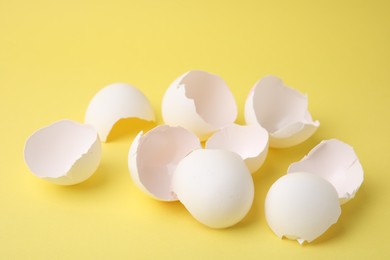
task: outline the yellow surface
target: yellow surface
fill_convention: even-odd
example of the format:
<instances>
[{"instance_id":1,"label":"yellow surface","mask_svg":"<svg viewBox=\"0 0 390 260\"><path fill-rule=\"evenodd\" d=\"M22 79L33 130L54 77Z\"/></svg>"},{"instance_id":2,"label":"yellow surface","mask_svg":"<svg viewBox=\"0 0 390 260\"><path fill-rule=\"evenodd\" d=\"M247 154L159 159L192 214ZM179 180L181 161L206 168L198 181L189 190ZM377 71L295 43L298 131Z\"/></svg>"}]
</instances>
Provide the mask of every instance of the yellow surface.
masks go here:
<instances>
[{"instance_id":1,"label":"yellow surface","mask_svg":"<svg viewBox=\"0 0 390 260\"><path fill-rule=\"evenodd\" d=\"M274 258L319 259L390 259L389 238L390 224L390 137L389 105L390 101L390 1L244 1L108 1L34 1L0 0L0 129L1 133L0 166L0 259L270 259ZM80 185L63 187L48 183L32 175L23 161L23 146L28 136L39 128L63 118L82 121L89 101L98 90L112 82L128 82L141 89L151 101L161 124L160 107L163 92L175 78L190 69L201 69L215 73L224 78L233 92L239 108L238 123L243 123L244 102L248 91L259 78L269 74L280 76L289 85L309 95L309 107L314 118L320 120L321 126L311 139L291 149L271 150L264 167L254 175L256 192L253 207L248 215L240 224L226 230L212 230L196 222L179 202L167 203L155 201L139 191L130 179L127 167L127 152L136 130L119 134L103 147L102 163L95 175ZM263 208L266 192L272 183L287 170L289 164L300 159L322 139L338 138L354 146L365 170L365 182L354 200L343 206L339 222L313 243L301 246L297 242L278 239L266 225Z\"/></svg>"}]
</instances>

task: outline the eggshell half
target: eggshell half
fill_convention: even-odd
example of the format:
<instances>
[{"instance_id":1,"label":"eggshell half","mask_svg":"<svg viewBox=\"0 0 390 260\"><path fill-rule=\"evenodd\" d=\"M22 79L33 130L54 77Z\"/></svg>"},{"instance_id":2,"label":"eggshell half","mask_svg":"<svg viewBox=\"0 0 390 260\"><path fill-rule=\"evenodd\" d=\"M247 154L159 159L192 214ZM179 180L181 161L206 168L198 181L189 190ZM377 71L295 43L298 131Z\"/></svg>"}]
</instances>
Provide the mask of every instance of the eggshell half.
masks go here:
<instances>
[{"instance_id":1,"label":"eggshell half","mask_svg":"<svg viewBox=\"0 0 390 260\"><path fill-rule=\"evenodd\" d=\"M320 176L331 183L337 191L340 202L342 204L353 198L359 189L364 179L364 174L362 166L360 163L354 150L351 146L337 139L332 139L323 141L315 147L300 161L291 164L288 169L288 173L299 171L309 172Z\"/></svg>"},{"instance_id":2,"label":"eggshell half","mask_svg":"<svg viewBox=\"0 0 390 260\"><path fill-rule=\"evenodd\" d=\"M203 141L207 139L211 134L217 130L234 122L237 116L237 107L233 95L223 79L216 75L211 74L207 72L194 70L186 73L175 80L169 87L165 93L162 102L162 115L165 123L174 126L181 126L193 132Z\"/></svg>"},{"instance_id":3,"label":"eggshell half","mask_svg":"<svg viewBox=\"0 0 390 260\"><path fill-rule=\"evenodd\" d=\"M194 151L187 156L178 164L172 179L172 189L179 199L195 219L207 226L214 228L225 228L234 225L243 219L250 209L254 198L254 184L250 173L244 162L238 154L226 150L206 149L199 149Z\"/></svg>"},{"instance_id":4,"label":"eggshell half","mask_svg":"<svg viewBox=\"0 0 390 260\"><path fill-rule=\"evenodd\" d=\"M288 87L283 84L282 80L274 76L266 76L257 82L251 90L247 98L245 106L245 119L247 124L259 124L269 132L270 138L270 147L279 148L284 148L296 145L306 140L315 132L319 125L319 121L313 121L308 109L308 103L307 96L303 95L297 91Z\"/></svg>"},{"instance_id":5,"label":"eggshell half","mask_svg":"<svg viewBox=\"0 0 390 260\"><path fill-rule=\"evenodd\" d=\"M241 125L234 124L227 126L216 132L206 141L206 148L215 149L223 149L235 152L240 155L248 167L251 173L253 173L257 171L265 161L268 151L268 133L265 129L258 125L247 125L243 126Z\"/></svg>"},{"instance_id":6,"label":"eggshell half","mask_svg":"<svg viewBox=\"0 0 390 260\"><path fill-rule=\"evenodd\" d=\"M82 124L69 120L61 120L39 130L29 137L25 145L24 154L25 162L34 175L54 183L62 185L70 185L79 183L89 178L97 170L101 157L101 144L96 130L91 126Z\"/></svg>"},{"instance_id":7,"label":"eggshell half","mask_svg":"<svg viewBox=\"0 0 390 260\"><path fill-rule=\"evenodd\" d=\"M166 201L173 201L178 199L172 192L171 183L173 173L178 163L188 154L194 150L201 147L199 139L192 133L181 127L171 127L166 125L162 125L154 128L145 134L141 132L137 135L132 144L128 156L128 164L131 176L135 183L142 191L156 199Z\"/></svg>"},{"instance_id":8,"label":"eggshell half","mask_svg":"<svg viewBox=\"0 0 390 260\"><path fill-rule=\"evenodd\" d=\"M305 241L310 242L321 235L332 225L336 223L341 213L341 209L338 199L337 192L331 184L319 176L309 173L299 172L285 175L280 178L272 185L267 194L265 202L265 214L268 225L279 238L285 237L289 239L296 240L301 244Z\"/></svg>"},{"instance_id":9,"label":"eggshell half","mask_svg":"<svg viewBox=\"0 0 390 260\"><path fill-rule=\"evenodd\" d=\"M136 88L126 83L113 83L100 90L91 100L87 109L85 119L85 123L93 125L97 129L101 141L105 142L112 128L120 119L137 118L148 121L155 121L155 116L151 104L144 94Z\"/></svg>"}]
</instances>

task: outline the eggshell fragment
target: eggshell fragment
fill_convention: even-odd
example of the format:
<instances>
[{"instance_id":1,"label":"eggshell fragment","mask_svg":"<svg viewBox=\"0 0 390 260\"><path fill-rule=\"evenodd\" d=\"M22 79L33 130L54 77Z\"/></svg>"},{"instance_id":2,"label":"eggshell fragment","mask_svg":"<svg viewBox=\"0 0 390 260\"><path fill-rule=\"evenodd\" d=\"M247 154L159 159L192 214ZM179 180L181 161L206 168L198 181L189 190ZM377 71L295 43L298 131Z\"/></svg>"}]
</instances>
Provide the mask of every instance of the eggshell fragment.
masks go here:
<instances>
[{"instance_id":1,"label":"eggshell fragment","mask_svg":"<svg viewBox=\"0 0 390 260\"><path fill-rule=\"evenodd\" d=\"M331 184L322 178L314 174L302 172L297 172L282 176L272 185L267 194L265 202L265 214L268 225L279 238L285 237L289 239L296 240L301 244L305 241L310 242L321 235L332 225L336 223L341 213L341 209L338 200L337 192Z\"/></svg>"},{"instance_id":2,"label":"eggshell fragment","mask_svg":"<svg viewBox=\"0 0 390 260\"><path fill-rule=\"evenodd\" d=\"M342 204L353 198L360 187L364 179L364 174L362 166L360 163L354 150L351 146L337 139L332 139L323 141L315 147L300 161L291 164L288 169L288 173L299 171L303 171L315 174L322 177L333 185L337 191L340 202Z\"/></svg>"},{"instance_id":3,"label":"eggshell fragment","mask_svg":"<svg viewBox=\"0 0 390 260\"><path fill-rule=\"evenodd\" d=\"M137 118L148 121L155 121L155 116L151 104L143 93L135 87L125 83L113 83L100 90L91 100L87 109L85 119L85 123L93 125L97 129L101 141L105 142L112 128L120 119L133 118Z\"/></svg>"},{"instance_id":4,"label":"eggshell fragment","mask_svg":"<svg viewBox=\"0 0 390 260\"><path fill-rule=\"evenodd\" d=\"M171 185L172 176L177 164L188 154L192 151L201 147L199 139L192 133L181 127L171 127L166 125L162 125L154 128L145 134L141 132L137 135L132 144L128 156L128 164L131 176L135 183L142 191L156 199L166 201L173 201L178 199L172 192Z\"/></svg>"},{"instance_id":5,"label":"eggshell fragment","mask_svg":"<svg viewBox=\"0 0 390 260\"><path fill-rule=\"evenodd\" d=\"M282 80L274 76L267 76L258 81L251 90L247 98L245 106L245 119L247 124L259 124L269 132L270 138L270 147L279 148L284 148L296 145L306 140L315 132L319 125L319 121L313 121L308 109L308 103L307 96L303 95L297 91L288 87L283 84Z\"/></svg>"},{"instance_id":6,"label":"eggshell fragment","mask_svg":"<svg viewBox=\"0 0 390 260\"><path fill-rule=\"evenodd\" d=\"M206 141L206 148L215 149L225 149L239 154L246 164L249 169L252 173L257 171L265 161L268 151L268 133L265 129L258 125L247 125L243 126L235 124L227 126L216 132Z\"/></svg>"},{"instance_id":7,"label":"eggshell fragment","mask_svg":"<svg viewBox=\"0 0 390 260\"><path fill-rule=\"evenodd\" d=\"M195 219L207 226L214 228L225 228L234 225L243 219L250 209L254 198L254 186L251 174L240 156L235 153L226 150L208 149L198 149L191 153L178 164L172 179L172 189L179 199Z\"/></svg>"},{"instance_id":8,"label":"eggshell fragment","mask_svg":"<svg viewBox=\"0 0 390 260\"><path fill-rule=\"evenodd\" d=\"M80 124L70 120L61 120L39 130L29 137L25 145L24 154L25 162L34 175L51 182L62 185L70 185L79 183L89 178L97 170L101 157L101 144L97 132L92 126Z\"/></svg>"},{"instance_id":9,"label":"eggshell fragment","mask_svg":"<svg viewBox=\"0 0 390 260\"><path fill-rule=\"evenodd\" d=\"M215 131L234 122L237 116L237 107L233 96L231 92L223 79L216 75L211 74L207 72L194 70L186 73L175 80L169 87L165 93L162 102L162 115L165 123L169 125L175 126L179 125L193 132L203 141L205 140Z\"/></svg>"}]
</instances>

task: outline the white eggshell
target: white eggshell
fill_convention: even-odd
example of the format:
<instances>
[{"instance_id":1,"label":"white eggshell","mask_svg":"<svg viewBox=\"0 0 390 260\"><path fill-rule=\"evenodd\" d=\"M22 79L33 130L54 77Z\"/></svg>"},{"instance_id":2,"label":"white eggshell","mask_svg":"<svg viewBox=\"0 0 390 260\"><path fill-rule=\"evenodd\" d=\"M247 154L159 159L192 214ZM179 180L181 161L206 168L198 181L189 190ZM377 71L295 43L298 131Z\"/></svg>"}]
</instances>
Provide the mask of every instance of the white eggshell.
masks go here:
<instances>
[{"instance_id":1,"label":"white eggshell","mask_svg":"<svg viewBox=\"0 0 390 260\"><path fill-rule=\"evenodd\" d=\"M128 164L131 176L135 183L142 191L156 199L166 201L172 201L177 200L176 196L172 193L171 184L172 176L177 164L188 154L194 150L201 147L199 139L191 132L181 127L171 127L166 125L162 125L154 128L144 135L141 131L134 140L130 148L128 156Z\"/></svg>"},{"instance_id":2,"label":"white eggshell","mask_svg":"<svg viewBox=\"0 0 390 260\"><path fill-rule=\"evenodd\" d=\"M216 132L206 141L206 148L215 149L223 149L235 152L240 155L252 173L256 172L261 167L265 160L268 152L268 133L265 129L258 125L247 125L243 126L241 125L234 124L227 126Z\"/></svg>"},{"instance_id":3,"label":"white eggshell","mask_svg":"<svg viewBox=\"0 0 390 260\"><path fill-rule=\"evenodd\" d=\"M300 161L291 164L288 169L288 173L292 172L301 171L312 173L322 177L331 183L337 191L340 202L342 204L353 198L360 187L364 179L364 174L362 166L360 163L354 150L351 146L337 139L332 139L323 141L314 148Z\"/></svg>"},{"instance_id":4,"label":"white eggshell","mask_svg":"<svg viewBox=\"0 0 390 260\"><path fill-rule=\"evenodd\" d=\"M212 228L225 228L234 225L243 219L250 209L254 198L254 186L251 174L240 156L235 153L225 150L203 149L198 149L191 153L178 164L172 180L172 189L182 203L192 215L196 219L203 224Z\"/></svg>"},{"instance_id":5,"label":"white eggshell","mask_svg":"<svg viewBox=\"0 0 390 260\"><path fill-rule=\"evenodd\" d=\"M268 225L279 238L285 237L289 239L297 240L301 244L305 241L310 242L324 233L332 224L336 223L341 213L341 209L338 200L337 192L331 184L319 176L310 173L298 172L285 175L280 178L271 186L266 197L265 204L265 214Z\"/></svg>"},{"instance_id":6,"label":"white eggshell","mask_svg":"<svg viewBox=\"0 0 390 260\"><path fill-rule=\"evenodd\" d=\"M148 121L155 121L155 116L151 104L143 93L138 89L126 83L113 83L100 90L91 100L87 109L84 123L93 125L97 129L101 141L105 142L112 128L120 119L133 118L137 118Z\"/></svg>"},{"instance_id":7,"label":"white eggshell","mask_svg":"<svg viewBox=\"0 0 390 260\"><path fill-rule=\"evenodd\" d=\"M216 75L211 74L207 72L194 70L186 73L175 80L169 87L165 93L162 102L162 115L165 123L169 125L175 126L179 125L195 133L202 141L208 138L212 133L221 128L234 122L237 116L237 107L233 95L223 79Z\"/></svg>"},{"instance_id":8,"label":"white eggshell","mask_svg":"<svg viewBox=\"0 0 390 260\"><path fill-rule=\"evenodd\" d=\"M297 91L284 85L281 79L273 76L267 76L258 81L251 90L247 98L245 106L245 119L247 124L259 124L269 132L270 138L270 147L279 148L284 148L296 145L306 140L315 132L319 125L319 121L313 121L308 109L308 103L307 96L303 95Z\"/></svg>"},{"instance_id":9,"label":"white eggshell","mask_svg":"<svg viewBox=\"0 0 390 260\"><path fill-rule=\"evenodd\" d=\"M25 145L24 154L25 161L32 173L41 178L60 185L70 185L79 183L89 178L97 170L101 157L101 146L98 134L92 126L82 124L69 120L61 120L39 130L29 137Z\"/></svg>"}]
</instances>

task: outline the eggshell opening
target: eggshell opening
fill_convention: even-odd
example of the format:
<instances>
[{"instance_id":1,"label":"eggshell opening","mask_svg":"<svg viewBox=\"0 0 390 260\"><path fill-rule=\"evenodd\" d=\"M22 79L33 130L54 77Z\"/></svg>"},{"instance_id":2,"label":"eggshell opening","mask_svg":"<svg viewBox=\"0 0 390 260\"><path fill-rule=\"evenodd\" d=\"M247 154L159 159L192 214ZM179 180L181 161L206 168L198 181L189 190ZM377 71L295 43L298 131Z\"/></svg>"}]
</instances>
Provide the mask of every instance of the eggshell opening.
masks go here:
<instances>
[{"instance_id":1,"label":"eggshell opening","mask_svg":"<svg viewBox=\"0 0 390 260\"><path fill-rule=\"evenodd\" d=\"M341 205L353 198L359 189L364 179L364 174L362 166L359 161L353 147L337 139L332 139L323 141L315 147L300 161L291 164L288 169L288 173L299 171L303 171L315 174L322 177L333 185L337 191Z\"/></svg>"},{"instance_id":2,"label":"eggshell opening","mask_svg":"<svg viewBox=\"0 0 390 260\"><path fill-rule=\"evenodd\" d=\"M265 202L265 214L268 225L279 238L285 237L296 240L301 244L305 241L310 242L321 235L332 225L336 223L341 213L341 209L338 199L337 192L331 184L322 178L314 174L302 172L297 172L282 176L272 185L267 194Z\"/></svg>"},{"instance_id":3,"label":"eggshell opening","mask_svg":"<svg viewBox=\"0 0 390 260\"><path fill-rule=\"evenodd\" d=\"M155 122L151 121L148 121L137 118L123 118L125 119L121 119L115 123L106 139L109 141L115 139L116 141L121 139L121 137L126 137L126 138L131 135L137 134L141 131L145 131L145 132L150 130L156 126Z\"/></svg>"},{"instance_id":4,"label":"eggshell opening","mask_svg":"<svg viewBox=\"0 0 390 260\"><path fill-rule=\"evenodd\" d=\"M199 149L194 151L184 158L178 165L173 176L172 184L172 188L181 202L191 214L196 219L203 224L212 228L224 228L232 226L242 220L246 215L250 209L253 202L254 194L254 186L252 177L244 162L238 154L226 150L212 149Z\"/></svg>"},{"instance_id":5,"label":"eggshell opening","mask_svg":"<svg viewBox=\"0 0 390 260\"><path fill-rule=\"evenodd\" d=\"M155 116L151 104L144 94L136 88L126 83L113 83L100 90L91 100L87 109L85 119L85 123L93 125L97 129L101 141L105 142L112 128L120 119L133 118L137 118L149 121L155 121Z\"/></svg>"},{"instance_id":6,"label":"eggshell opening","mask_svg":"<svg viewBox=\"0 0 390 260\"><path fill-rule=\"evenodd\" d=\"M171 184L173 173L178 163L188 154L192 151L201 147L199 139L192 133L181 127L171 127L166 125L162 125L154 128L144 135L141 131L136 137L131 145L128 158L130 174L137 186L143 191L156 199L166 201L172 201L177 200L176 196L172 193Z\"/></svg>"},{"instance_id":7,"label":"eggshell opening","mask_svg":"<svg viewBox=\"0 0 390 260\"><path fill-rule=\"evenodd\" d=\"M25 161L30 170L37 176L57 184L66 185L72 185L83 181L90 177L96 170L100 162L101 156L101 146L97 132L92 126L80 124L70 120L61 120L39 130L29 137L25 145L24 154Z\"/></svg>"},{"instance_id":8,"label":"eggshell opening","mask_svg":"<svg viewBox=\"0 0 390 260\"><path fill-rule=\"evenodd\" d=\"M186 73L175 80L169 87L165 93L162 102L162 115L165 123L169 125L175 126L179 125L190 130L196 134L202 141L206 139L215 131L234 122L237 116L237 107L233 95L223 79L216 75L211 74L207 72L194 70Z\"/></svg>"},{"instance_id":9,"label":"eggshell opening","mask_svg":"<svg viewBox=\"0 0 390 260\"><path fill-rule=\"evenodd\" d=\"M265 129L258 125L247 125L243 126L241 125L234 124L227 126L216 132L206 141L206 148L211 149L225 149L239 154L244 161L251 172L254 173L261 167L265 160L268 152L268 133Z\"/></svg>"},{"instance_id":10,"label":"eggshell opening","mask_svg":"<svg viewBox=\"0 0 390 260\"><path fill-rule=\"evenodd\" d=\"M296 145L306 140L315 132L319 125L319 121L313 121L308 109L308 103L307 96L303 95L297 91L284 85L281 79L273 76L267 76L257 82L248 95L245 106L245 119L247 124L259 124L269 132L270 138L270 146L276 148L284 148Z\"/></svg>"}]
</instances>

